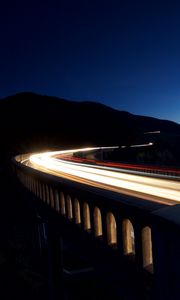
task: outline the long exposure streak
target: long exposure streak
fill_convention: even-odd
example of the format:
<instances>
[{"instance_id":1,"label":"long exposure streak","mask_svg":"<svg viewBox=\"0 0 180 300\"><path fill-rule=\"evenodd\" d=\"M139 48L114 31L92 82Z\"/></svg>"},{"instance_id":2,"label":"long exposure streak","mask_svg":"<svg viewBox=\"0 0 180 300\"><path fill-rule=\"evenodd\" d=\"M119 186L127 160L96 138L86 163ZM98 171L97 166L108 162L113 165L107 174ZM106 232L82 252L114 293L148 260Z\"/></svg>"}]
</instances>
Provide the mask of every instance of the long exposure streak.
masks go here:
<instances>
[{"instance_id":1,"label":"long exposure streak","mask_svg":"<svg viewBox=\"0 0 180 300\"><path fill-rule=\"evenodd\" d=\"M113 170L107 167L88 164L79 163L68 160L68 161L63 160L63 156L71 155L76 152L102 149L104 148L84 148L86 149L81 149L62 151L50 152L35 154L31 155L29 159L31 167L38 169L41 171L70 179L74 180L81 183L85 183L89 185L101 187L101 188L114 191L114 187L116 192L124 193L131 192L131 195L137 196L141 198L147 198L147 195L150 196L149 199L154 200L161 198L163 199L172 200L176 202L180 202L180 185L178 180L171 180L159 178L153 178L151 177L125 173L120 170Z\"/></svg>"}]
</instances>

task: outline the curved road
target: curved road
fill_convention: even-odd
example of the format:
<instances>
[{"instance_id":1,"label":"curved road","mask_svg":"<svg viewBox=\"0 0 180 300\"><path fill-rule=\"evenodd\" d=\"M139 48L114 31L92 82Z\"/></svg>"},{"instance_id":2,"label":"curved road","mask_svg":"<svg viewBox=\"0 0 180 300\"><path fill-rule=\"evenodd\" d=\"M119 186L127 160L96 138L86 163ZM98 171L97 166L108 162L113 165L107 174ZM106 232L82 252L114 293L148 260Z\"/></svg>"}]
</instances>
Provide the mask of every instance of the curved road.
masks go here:
<instances>
[{"instance_id":1,"label":"curved road","mask_svg":"<svg viewBox=\"0 0 180 300\"><path fill-rule=\"evenodd\" d=\"M91 150L105 149L109 147L90 148L71 150L51 152L41 153L30 155L27 159L19 161L20 162L38 170L51 174L62 177L81 183L93 186L99 188L116 192L148 200L169 204L175 204L180 202L180 183L179 178L175 179L169 178L156 178L144 173L140 175L140 173L134 171L131 175L127 169L127 173L123 170L106 166L96 165L85 163L80 163L73 161L72 156L73 153L82 151L83 152Z\"/></svg>"}]
</instances>

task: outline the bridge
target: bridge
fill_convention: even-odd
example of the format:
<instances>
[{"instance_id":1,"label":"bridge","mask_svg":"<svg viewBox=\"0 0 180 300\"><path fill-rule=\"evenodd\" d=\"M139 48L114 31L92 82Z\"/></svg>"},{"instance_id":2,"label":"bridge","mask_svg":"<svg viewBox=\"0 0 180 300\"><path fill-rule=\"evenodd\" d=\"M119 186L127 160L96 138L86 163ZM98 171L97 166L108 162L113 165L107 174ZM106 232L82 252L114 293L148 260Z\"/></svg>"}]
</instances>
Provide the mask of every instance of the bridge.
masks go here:
<instances>
[{"instance_id":1,"label":"bridge","mask_svg":"<svg viewBox=\"0 0 180 300\"><path fill-rule=\"evenodd\" d=\"M29 195L36 209L39 220L37 229L39 234L39 247L43 257L44 249L48 249L48 255L51 291L51 299L56 299L55 290L64 274L84 274L92 269L84 261L78 269L68 271L63 260L63 241L69 239L73 251L82 257L86 256L91 262L97 276L102 277L105 284L111 286L112 299L160 299L174 300L179 299L180 289L180 260L179 256L180 250L180 208L178 203L180 199L179 170L174 170L149 168L141 170L143 166L125 168L112 165L107 166L103 164L96 166L91 162L82 161L72 157L72 153L91 149L78 150L29 155L20 155L13 159L14 170L25 191Z\"/></svg>"}]
</instances>

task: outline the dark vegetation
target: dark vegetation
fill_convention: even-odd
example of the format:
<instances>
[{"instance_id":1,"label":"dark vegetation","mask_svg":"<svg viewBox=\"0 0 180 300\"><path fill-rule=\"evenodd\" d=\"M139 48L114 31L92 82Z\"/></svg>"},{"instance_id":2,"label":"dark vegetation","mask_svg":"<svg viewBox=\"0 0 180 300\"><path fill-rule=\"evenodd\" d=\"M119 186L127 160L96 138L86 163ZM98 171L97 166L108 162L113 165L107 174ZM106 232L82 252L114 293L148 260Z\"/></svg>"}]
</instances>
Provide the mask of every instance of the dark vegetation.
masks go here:
<instances>
[{"instance_id":1,"label":"dark vegetation","mask_svg":"<svg viewBox=\"0 0 180 300\"><path fill-rule=\"evenodd\" d=\"M142 136L139 140L138 144L152 142L152 145L143 147L133 147L127 146L126 148L122 148L116 149L112 152L107 153L104 158L105 160L112 161L125 162L133 164L141 164L146 165L159 166L173 168L180 168L180 158L179 154L180 144L180 135L172 134L162 133L160 134L151 134L145 137Z\"/></svg>"},{"instance_id":2,"label":"dark vegetation","mask_svg":"<svg viewBox=\"0 0 180 300\"><path fill-rule=\"evenodd\" d=\"M148 160L163 163L169 162L178 163L178 153L180 142L180 125L174 122L156 119L151 117L137 116L123 111L119 111L98 103L88 102L77 102L29 93L20 93L0 100L0 130L1 142L0 153L1 165L12 156L21 153L27 153L33 151L52 149L60 149L66 147L90 146L97 145L127 145L155 140L156 145L151 154L143 153L138 154L136 160L145 160L147 155ZM158 138L151 135L145 135L144 132L154 131L159 129L162 134ZM128 151L124 151L123 158L127 159ZM132 159L130 151L130 159Z\"/></svg>"},{"instance_id":3,"label":"dark vegetation","mask_svg":"<svg viewBox=\"0 0 180 300\"><path fill-rule=\"evenodd\" d=\"M38 267L38 260L33 246L33 242L35 215L24 199L21 199L21 195L17 184L11 173L11 157L20 153L26 153L37 151L59 149L67 147L71 148L81 146L126 145L126 149L120 149L112 152L108 155L106 155L106 159L130 162L157 164L180 165L179 151L180 145L180 125L173 122L160 120L153 118L136 116L126 112L118 111L98 103L84 102L80 103L52 97L42 96L31 93L22 93L0 100L0 135L1 139L0 156L0 174L1 178L0 201L0 274L1 286L0 299L12 299L13 296L19 299L47 299L47 279ZM146 142L154 142L154 146L139 149L128 147L134 143L143 143ZM155 130L160 130L161 134L145 134L143 133ZM65 299L73 299L72 296L65 295ZM106 299L101 296L101 291L99 291L99 299ZM76 289L77 300L80 297ZM76 288L71 285L70 289ZM84 286L87 284L83 282Z\"/></svg>"}]
</instances>

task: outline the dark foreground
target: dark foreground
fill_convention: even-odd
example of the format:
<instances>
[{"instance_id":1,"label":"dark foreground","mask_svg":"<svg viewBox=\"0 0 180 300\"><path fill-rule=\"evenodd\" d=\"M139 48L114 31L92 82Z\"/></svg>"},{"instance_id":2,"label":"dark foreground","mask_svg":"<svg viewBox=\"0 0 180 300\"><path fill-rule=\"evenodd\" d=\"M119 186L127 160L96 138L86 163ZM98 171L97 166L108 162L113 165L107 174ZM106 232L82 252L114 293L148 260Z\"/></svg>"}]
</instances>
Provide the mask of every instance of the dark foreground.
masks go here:
<instances>
[{"instance_id":1,"label":"dark foreground","mask_svg":"<svg viewBox=\"0 0 180 300\"><path fill-rule=\"evenodd\" d=\"M21 189L14 178L7 172L3 172L1 176L0 203L0 280L1 284L0 293L0 299L10 299L14 298L20 300L53 299L50 287L48 274L42 264L39 254L37 243L36 217L34 212L26 199L22 199L21 194ZM78 299L113 299L112 294L109 287L105 286L95 274L92 267L90 272L74 275L70 275L64 274L59 280L59 285L57 280L57 299L69 300ZM74 259L66 254L66 260L70 259L70 260Z\"/></svg>"}]
</instances>

